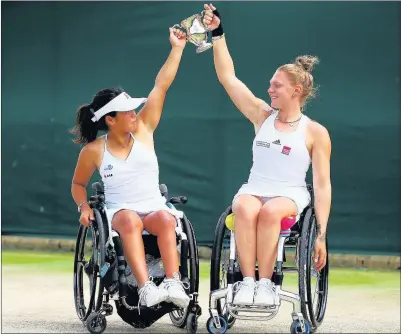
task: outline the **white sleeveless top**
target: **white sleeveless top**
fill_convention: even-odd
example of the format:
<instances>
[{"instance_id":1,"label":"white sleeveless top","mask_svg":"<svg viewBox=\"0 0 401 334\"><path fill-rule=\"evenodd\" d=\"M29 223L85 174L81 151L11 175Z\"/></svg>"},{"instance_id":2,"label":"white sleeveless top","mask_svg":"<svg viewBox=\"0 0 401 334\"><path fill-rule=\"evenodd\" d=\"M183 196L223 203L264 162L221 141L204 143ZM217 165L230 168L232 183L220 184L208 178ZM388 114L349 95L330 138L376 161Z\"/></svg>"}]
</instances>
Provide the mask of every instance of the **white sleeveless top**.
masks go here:
<instances>
[{"instance_id":1,"label":"white sleeveless top","mask_svg":"<svg viewBox=\"0 0 401 334\"><path fill-rule=\"evenodd\" d=\"M132 148L128 156L125 160L113 156L107 149L107 134L105 138L104 155L99 170L104 186L106 205L109 208L121 208L126 207L138 212L147 212L159 210L166 207L166 202L159 189L159 172L158 161L156 153L139 141L131 134L134 140Z\"/></svg>"},{"instance_id":2,"label":"white sleeveless top","mask_svg":"<svg viewBox=\"0 0 401 334\"><path fill-rule=\"evenodd\" d=\"M294 187L306 187L305 178L311 162L310 156L306 146L306 127L309 120L308 116L302 115L298 125L295 131L286 133L276 130L275 126L275 122L278 112L275 111L265 120L255 137L253 143L253 165L251 169L248 183L255 183L259 182L266 183L275 183L282 184Z\"/></svg>"},{"instance_id":3,"label":"white sleeveless top","mask_svg":"<svg viewBox=\"0 0 401 334\"><path fill-rule=\"evenodd\" d=\"M248 182L243 185L237 194L234 199L241 194L249 194L268 197L283 196L288 197L296 203L299 210L301 210L309 203L310 197L306 187L306 174L309 168L311 161L309 153L306 145L306 127L310 119L303 114L295 131L287 133L278 131L275 127L275 120L279 111L273 111L271 115L265 120L255 137L253 143L253 164L249 175Z\"/></svg>"}]
</instances>

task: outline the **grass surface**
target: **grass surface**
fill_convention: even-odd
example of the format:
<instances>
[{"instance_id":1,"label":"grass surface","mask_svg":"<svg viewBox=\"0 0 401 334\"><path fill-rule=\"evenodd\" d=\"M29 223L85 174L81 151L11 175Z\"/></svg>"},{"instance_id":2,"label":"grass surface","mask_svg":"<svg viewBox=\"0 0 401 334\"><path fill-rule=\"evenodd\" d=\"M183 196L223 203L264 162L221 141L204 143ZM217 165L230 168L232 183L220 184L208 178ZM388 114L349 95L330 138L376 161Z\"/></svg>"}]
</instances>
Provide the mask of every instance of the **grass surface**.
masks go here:
<instances>
[{"instance_id":1,"label":"grass surface","mask_svg":"<svg viewBox=\"0 0 401 334\"><path fill-rule=\"evenodd\" d=\"M2 251L2 264L3 270L11 269L26 271L32 273L38 273L50 271L54 273L73 273L73 267L74 255L70 253L55 253L37 252L15 251ZM360 269L330 268L329 281L330 286L342 286L347 287L366 286L387 288L394 289L400 289L400 272L394 271L383 271ZM203 260L200 264L200 278L208 281L210 273L210 263ZM284 285L297 285L297 273L285 273Z\"/></svg>"}]
</instances>

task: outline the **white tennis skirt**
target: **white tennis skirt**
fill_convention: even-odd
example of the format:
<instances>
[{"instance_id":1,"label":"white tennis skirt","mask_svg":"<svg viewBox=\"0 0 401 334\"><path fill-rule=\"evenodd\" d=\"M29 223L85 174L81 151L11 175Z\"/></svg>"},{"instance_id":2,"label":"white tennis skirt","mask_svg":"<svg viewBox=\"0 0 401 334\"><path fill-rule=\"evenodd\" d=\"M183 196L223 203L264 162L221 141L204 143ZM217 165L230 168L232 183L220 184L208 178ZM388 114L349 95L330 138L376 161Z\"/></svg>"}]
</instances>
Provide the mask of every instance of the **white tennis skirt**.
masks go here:
<instances>
[{"instance_id":1,"label":"white tennis skirt","mask_svg":"<svg viewBox=\"0 0 401 334\"><path fill-rule=\"evenodd\" d=\"M310 195L306 187L271 184L266 184L244 183L241 187L237 193L234 197L232 203L241 195L246 194L263 197L285 197L291 199L296 205L298 212L297 216L297 220L299 219L300 215L305 208L305 207L309 205L311 200Z\"/></svg>"},{"instance_id":2,"label":"white tennis skirt","mask_svg":"<svg viewBox=\"0 0 401 334\"><path fill-rule=\"evenodd\" d=\"M108 222L111 227L113 217L116 213L122 210L130 210L135 212L143 219L147 215L153 212L159 211L161 210L166 211L173 215L177 219L183 219L183 212L169 207L165 204L152 206L138 206L137 203L106 203L106 213Z\"/></svg>"}]
</instances>

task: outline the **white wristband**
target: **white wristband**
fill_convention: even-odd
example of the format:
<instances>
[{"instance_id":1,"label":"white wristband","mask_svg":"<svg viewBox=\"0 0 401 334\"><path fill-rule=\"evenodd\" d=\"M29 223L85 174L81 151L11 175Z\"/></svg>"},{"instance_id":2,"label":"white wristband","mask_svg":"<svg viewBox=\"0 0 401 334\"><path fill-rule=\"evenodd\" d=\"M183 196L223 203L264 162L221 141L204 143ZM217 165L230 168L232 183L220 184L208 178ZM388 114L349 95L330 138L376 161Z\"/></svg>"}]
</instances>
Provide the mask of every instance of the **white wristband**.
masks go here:
<instances>
[{"instance_id":1,"label":"white wristband","mask_svg":"<svg viewBox=\"0 0 401 334\"><path fill-rule=\"evenodd\" d=\"M80 203L77 208L78 212L81 212L81 208L83 204L88 203L89 202L85 201L81 203Z\"/></svg>"}]
</instances>

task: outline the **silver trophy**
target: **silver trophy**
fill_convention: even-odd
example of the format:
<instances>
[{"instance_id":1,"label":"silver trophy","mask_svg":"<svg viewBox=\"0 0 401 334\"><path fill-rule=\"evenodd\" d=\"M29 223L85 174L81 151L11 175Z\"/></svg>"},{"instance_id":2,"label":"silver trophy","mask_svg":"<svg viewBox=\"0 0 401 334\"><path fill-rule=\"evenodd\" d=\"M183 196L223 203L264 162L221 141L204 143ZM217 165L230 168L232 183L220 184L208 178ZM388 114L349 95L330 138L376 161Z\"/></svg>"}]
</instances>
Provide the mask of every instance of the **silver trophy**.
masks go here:
<instances>
[{"instance_id":1,"label":"silver trophy","mask_svg":"<svg viewBox=\"0 0 401 334\"><path fill-rule=\"evenodd\" d=\"M206 51L214 45L210 42L209 33L209 29L203 24L204 10L201 13L193 15L183 20L179 25L177 24L174 25L173 28L178 29L182 31L186 34L186 40L197 46L196 53L200 53Z\"/></svg>"}]
</instances>

